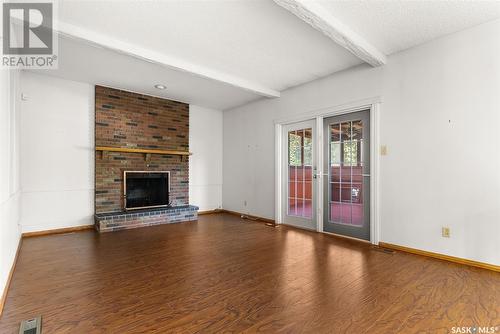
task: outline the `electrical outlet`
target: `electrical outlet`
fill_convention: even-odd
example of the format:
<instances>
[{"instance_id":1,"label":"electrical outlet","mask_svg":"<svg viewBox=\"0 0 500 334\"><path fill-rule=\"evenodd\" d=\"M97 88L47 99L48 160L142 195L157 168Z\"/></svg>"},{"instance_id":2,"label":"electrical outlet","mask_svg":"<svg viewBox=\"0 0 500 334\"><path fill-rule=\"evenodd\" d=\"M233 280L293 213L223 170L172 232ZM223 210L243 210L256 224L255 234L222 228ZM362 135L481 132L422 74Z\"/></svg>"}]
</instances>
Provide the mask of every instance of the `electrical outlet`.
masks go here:
<instances>
[{"instance_id":1,"label":"electrical outlet","mask_svg":"<svg viewBox=\"0 0 500 334\"><path fill-rule=\"evenodd\" d=\"M450 228L448 227L442 227L442 237L444 237L449 238L450 236Z\"/></svg>"}]
</instances>

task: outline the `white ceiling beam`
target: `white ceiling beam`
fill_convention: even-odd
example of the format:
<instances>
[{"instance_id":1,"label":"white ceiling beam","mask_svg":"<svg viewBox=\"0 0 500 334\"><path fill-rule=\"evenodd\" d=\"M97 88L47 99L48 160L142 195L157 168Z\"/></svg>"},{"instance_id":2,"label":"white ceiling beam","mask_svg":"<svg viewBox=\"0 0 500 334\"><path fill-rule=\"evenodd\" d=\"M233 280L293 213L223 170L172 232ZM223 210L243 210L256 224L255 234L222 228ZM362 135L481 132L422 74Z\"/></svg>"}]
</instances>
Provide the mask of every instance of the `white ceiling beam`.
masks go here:
<instances>
[{"instance_id":1,"label":"white ceiling beam","mask_svg":"<svg viewBox=\"0 0 500 334\"><path fill-rule=\"evenodd\" d=\"M321 32L365 62L375 67L383 65L387 62L386 56L367 41L353 31L346 25L333 16L329 11L319 4L314 1L308 0L272 0L277 4L292 13L317 30Z\"/></svg>"},{"instance_id":2,"label":"white ceiling beam","mask_svg":"<svg viewBox=\"0 0 500 334\"><path fill-rule=\"evenodd\" d=\"M243 89L261 96L271 98L280 97L280 92L265 86L259 83L206 67L189 62L181 59L163 54L109 37L104 35L89 31L89 30L59 21L57 28L59 34L65 37L83 41L95 46L104 48L149 62L188 73L193 75L212 80Z\"/></svg>"},{"instance_id":3,"label":"white ceiling beam","mask_svg":"<svg viewBox=\"0 0 500 334\"><path fill-rule=\"evenodd\" d=\"M170 56L126 42L121 41L99 33L80 27L60 21L55 21L54 28L58 34L67 38L81 41L93 46L111 50L118 53L126 55L145 61L180 71L188 73L192 75L215 81L245 90L264 97L273 98L280 97L280 92L259 83L216 70L200 65L195 64L178 58ZM22 22L22 17L12 17Z\"/></svg>"}]
</instances>

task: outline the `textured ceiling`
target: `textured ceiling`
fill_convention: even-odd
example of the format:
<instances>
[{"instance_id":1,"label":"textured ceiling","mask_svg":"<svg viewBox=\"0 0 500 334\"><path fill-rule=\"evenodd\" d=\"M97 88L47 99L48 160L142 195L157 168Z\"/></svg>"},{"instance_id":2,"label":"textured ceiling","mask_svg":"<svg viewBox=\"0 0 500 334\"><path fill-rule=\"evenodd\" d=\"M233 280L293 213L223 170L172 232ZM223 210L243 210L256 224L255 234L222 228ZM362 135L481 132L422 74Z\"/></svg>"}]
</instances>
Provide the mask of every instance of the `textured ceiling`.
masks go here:
<instances>
[{"instance_id":1,"label":"textured ceiling","mask_svg":"<svg viewBox=\"0 0 500 334\"><path fill-rule=\"evenodd\" d=\"M324 1L318 1L334 16L366 39L381 51L387 55L410 48L448 34L456 32L500 17L500 1L367 1L352 0L348 1Z\"/></svg>"},{"instance_id":2,"label":"textured ceiling","mask_svg":"<svg viewBox=\"0 0 500 334\"><path fill-rule=\"evenodd\" d=\"M102 36L103 40L114 41L192 64L192 68L204 68L216 73L229 76L274 90L279 91L361 64L362 61L305 22L270 0L244 0L190 1L180 0L158 1L94 1L60 0L59 5L59 20L79 29L90 32L89 36ZM132 57L124 50L100 48L77 39L61 39L60 70L46 71L47 74L78 81L101 84L164 97L224 110L261 98L262 94L250 89L191 72L148 62L146 58ZM337 19L378 49L388 55L423 43L500 17L500 1L346 1L318 1L321 5ZM166 85L168 90L158 91L152 87L158 83Z\"/></svg>"},{"instance_id":3,"label":"textured ceiling","mask_svg":"<svg viewBox=\"0 0 500 334\"><path fill-rule=\"evenodd\" d=\"M270 0L235 0L231 1L62 1L59 5L59 13L61 21L83 27L119 40L130 43L216 70L251 80L279 91L361 63L359 59L320 33L305 24Z\"/></svg>"}]
</instances>

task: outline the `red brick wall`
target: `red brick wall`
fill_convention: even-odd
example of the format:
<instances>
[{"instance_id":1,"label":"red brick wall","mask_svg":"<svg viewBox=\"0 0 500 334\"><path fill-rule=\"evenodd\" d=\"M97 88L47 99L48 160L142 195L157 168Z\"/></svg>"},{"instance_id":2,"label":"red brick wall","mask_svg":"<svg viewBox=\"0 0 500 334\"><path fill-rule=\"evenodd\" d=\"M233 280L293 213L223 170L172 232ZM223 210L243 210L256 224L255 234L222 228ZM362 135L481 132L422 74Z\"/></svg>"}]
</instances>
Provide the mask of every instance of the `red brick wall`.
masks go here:
<instances>
[{"instance_id":1,"label":"red brick wall","mask_svg":"<svg viewBox=\"0 0 500 334\"><path fill-rule=\"evenodd\" d=\"M189 151L189 105L184 103L128 92L99 86L95 86L95 146L102 146ZM123 171L130 170L170 171L170 180L171 186L170 199L173 205L184 205L189 203L188 192L188 158L172 155L160 155L152 154L150 161L146 161L144 154L136 153L104 152L96 152L95 163L95 213L114 212L123 210Z\"/></svg>"}]
</instances>

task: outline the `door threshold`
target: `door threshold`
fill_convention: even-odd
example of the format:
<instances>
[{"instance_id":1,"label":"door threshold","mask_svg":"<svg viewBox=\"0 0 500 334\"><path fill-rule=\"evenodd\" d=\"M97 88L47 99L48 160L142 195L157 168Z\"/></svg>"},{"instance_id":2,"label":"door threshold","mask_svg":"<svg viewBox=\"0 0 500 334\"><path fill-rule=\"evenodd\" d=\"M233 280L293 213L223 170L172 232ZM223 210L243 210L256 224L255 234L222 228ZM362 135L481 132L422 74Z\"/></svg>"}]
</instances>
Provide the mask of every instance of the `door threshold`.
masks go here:
<instances>
[{"instance_id":1,"label":"door threshold","mask_svg":"<svg viewBox=\"0 0 500 334\"><path fill-rule=\"evenodd\" d=\"M282 225L295 228L304 230L308 231L317 232L317 229L313 228L311 228L299 226L294 225L285 223L281 223L277 225Z\"/></svg>"},{"instance_id":2,"label":"door threshold","mask_svg":"<svg viewBox=\"0 0 500 334\"><path fill-rule=\"evenodd\" d=\"M318 231L317 229L298 226L293 225L285 223L279 223L281 224L277 224L277 226L282 225L303 230L312 232L321 233L337 237L348 239L355 241L371 244L371 241L343 235L325 231Z\"/></svg>"},{"instance_id":3,"label":"door threshold","mask_svg":"<svg viewBox=\"0 0 500 334\"><path fill-rule=\"evenodd\" d=\"M357 238L343 235L335 233L324 231L320 232L322 233L338 237L348 239L355 241L359 241L360 242L371 244L371 241Z\"/></svg>"}]
</instances>

